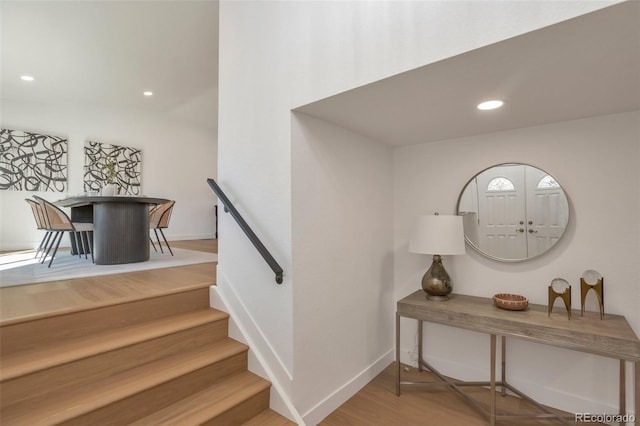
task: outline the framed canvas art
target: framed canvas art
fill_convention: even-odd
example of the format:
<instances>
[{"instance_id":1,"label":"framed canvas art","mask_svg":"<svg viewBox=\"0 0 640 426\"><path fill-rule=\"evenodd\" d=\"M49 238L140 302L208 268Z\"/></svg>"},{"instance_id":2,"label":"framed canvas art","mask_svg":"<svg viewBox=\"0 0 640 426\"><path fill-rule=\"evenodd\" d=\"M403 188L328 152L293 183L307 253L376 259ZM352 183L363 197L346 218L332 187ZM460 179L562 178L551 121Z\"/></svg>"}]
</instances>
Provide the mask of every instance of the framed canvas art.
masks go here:
<instances>
[{"instance_id":1,"label":"framed canvas art","mask_svg":"<svg viewBox=\"0 0 640 426\"><path fill-rule=\"evenodd\" d=\"M0 190L46 191L67 192L67 162L68 140L62 137L40 134L18 130L0 129Z\"/></svg>"},{"instance_id":2,"label":"framed canvas art","mask_svg":"<svg viewBox=\"0 0 640 426\"><path fill-rule=\"evenodd\" d=\"M84 172L84 192L99 192L111 179L116 186L119 195L141 195L141 150L127 147L90 141L86 141L84 148L85 157Z\"/></svg>"}]
</instances>

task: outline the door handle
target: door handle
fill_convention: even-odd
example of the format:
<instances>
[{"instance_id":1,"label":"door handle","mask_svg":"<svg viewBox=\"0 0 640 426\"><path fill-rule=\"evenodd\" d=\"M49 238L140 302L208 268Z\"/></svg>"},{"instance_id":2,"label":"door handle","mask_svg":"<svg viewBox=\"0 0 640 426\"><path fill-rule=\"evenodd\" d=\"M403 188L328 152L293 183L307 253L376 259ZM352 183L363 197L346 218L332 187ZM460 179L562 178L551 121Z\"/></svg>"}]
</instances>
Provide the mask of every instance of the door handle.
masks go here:
<instances>
[{"instance_id":1,"label":"door handle","mask_svg":"<svg viewBox=\"0 0 640 426\"><path fill-rule=\"evenodd\" d=\"M538 233L538 232L537 230L529 229L528 232L531 233Z\"/></svg>"},{"instance_id":2,"label":"door handle","mask_svg":"<svg viewBox=\"0 0 640 426\"><path fill-rule=\"evenodd\" d=\"M524 229L522 228L518 229L517 228L516 232L520 232L523 233L524 231Z\"/></svg>"}]
</instances>

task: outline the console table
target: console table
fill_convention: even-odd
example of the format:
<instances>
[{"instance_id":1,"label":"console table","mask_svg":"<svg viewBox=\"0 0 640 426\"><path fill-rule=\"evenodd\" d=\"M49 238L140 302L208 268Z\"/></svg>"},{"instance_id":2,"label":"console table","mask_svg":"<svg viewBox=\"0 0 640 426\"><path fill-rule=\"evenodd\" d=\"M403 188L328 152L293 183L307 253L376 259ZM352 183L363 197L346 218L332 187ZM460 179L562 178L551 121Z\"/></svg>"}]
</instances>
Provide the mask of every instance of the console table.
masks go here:
<instances>
[{"instance_id":1,"label":"console table","mask_svg":"<svg viewBox=\"0 0 640 426\"><path fill-rule=\"evenodd\" d=\"M623 316L606 314L602 321L597 313L586 313L583 318L578 311L573 311L571 320L564 314L553 313L549 318L546 306L531 304L523 311L510 311L497 308L493 303L493 299L453 294L449 300L440 302L428 300L421 289L397 302L396 321L396 395L400 395L402 385L424 385L435 384L448 386L470 404L489 417L490 425L495 425L496 419L532 417L554 419L566 424L572 424L563 417L555 414L522 393L506 382L506 338L511 337L548 345L614 358L620 361L619 389L620 395L619 411L623 416L626 411L625 361L634 363L635 416L640 415L640 341ZM423 339L422 326L424 321L490 334L490 380L486 382L465 382L451 381L433 368L423 358ZM401 381L400 352L400 317L412 318L418 320L418 364L421 372L424 366L441 380L428 382L415 382ZM496 409L496 386L500 387L503 397L507 389L530 401L544 413L537 414L497 414ZM463 391L463 386L490 386L490 401L488 410ZM501 379L496 381L496 336L502 336L502 360Z\"/></svg>"},{"instance_id":2,"label":"console table","mask_svg":"<svg viewBox=\"0 0 640 426\"><path fill-rule=\"evenodd\" d=\"M166 199L135 196L79 196L62 199L54 203L59 207L71 207L71 220L75 222L94 223L93 249L94 249L94 262L101 265L120 264L146 261L150 259L149 242L149 205L163 204L170 201Z\"/></svg>"}]
</instances>

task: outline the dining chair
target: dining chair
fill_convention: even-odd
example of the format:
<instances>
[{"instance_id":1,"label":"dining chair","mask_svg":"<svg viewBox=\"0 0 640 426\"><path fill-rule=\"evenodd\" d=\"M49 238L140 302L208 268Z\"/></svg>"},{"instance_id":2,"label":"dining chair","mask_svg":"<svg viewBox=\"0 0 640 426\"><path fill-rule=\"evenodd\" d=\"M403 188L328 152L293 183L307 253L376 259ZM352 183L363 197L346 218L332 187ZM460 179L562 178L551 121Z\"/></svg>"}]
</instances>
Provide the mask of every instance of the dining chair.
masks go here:
<instances>
[{"instance_id":1,"label":"dining chair","mask_svg":"<svg viewBox=\"0 0 640 426\"><path fill-rule=\"evenodd\" d=\"M69 232L71 243L75 243L79 257L84 253L86 259L89 252L93 260L92 239L93 223L74 223L65 212L54 204L40 197L34 196L34 199L38 202L43 213L47 230L53 233L53 238L50 242L41 263L44 263L52 248L54 249L48 267L52 264L60 244L62 238L65 232Z\"/></svg>"},{"instance_id":2,"label":"dining chair","mask_svg":"<svg viewBox=\"0 0 640 426\"><path fill-rule=\"evenodd\" d=\"M36 224L37 229L46 231L46 232L41 241L41 242L36 251L34 258L37 258L42 250L43 254L49 242L50 237L51 239L52 232L46 229L47 228L44 213L41 208L39 203L35 200L27 198L25 200L29 205L33 213Z\"/></svg>"},{"instance_id":3,"label":"dining chair","mask_svg":"<svg viewBox=\"0 0 640 426\"><path fill-rule=\"evenodd\" d=\"M164 240L164 241L172 256L174 255L170 246L162 230L168 228L173 208L175 204L174 199L163 204L158 205L150 210L149 217L150 229L154 230L158 244L162 253L163 253L162 245L157 232L159 230ZM157 250L152 238L150 237L151 244L156 252Z\"/></svg>"}]
</instances>

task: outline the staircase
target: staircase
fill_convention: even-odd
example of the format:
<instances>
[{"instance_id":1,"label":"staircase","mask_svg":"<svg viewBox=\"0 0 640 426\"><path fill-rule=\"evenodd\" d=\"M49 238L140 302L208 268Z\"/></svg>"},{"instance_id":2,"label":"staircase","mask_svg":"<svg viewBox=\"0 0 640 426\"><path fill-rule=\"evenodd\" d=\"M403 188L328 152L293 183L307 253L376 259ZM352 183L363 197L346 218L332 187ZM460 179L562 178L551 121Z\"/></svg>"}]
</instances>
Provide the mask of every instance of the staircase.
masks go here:
<instances>
[{"instance_id":1,"label":"staircase","mask_svg":"<svg viewBox=\"0 0 640 426\"><path fill-rule=\"evenodd\" d=\"M191 425L208 424L240 425L259 415L269 407L269 382L247 371L247 346L228 338L228 314L209 308L209 283L201 286L63 314L54 314L2 324L0 328L1 355L0 378L0 422L3 426L22 425L30 426L59 424L70 425Z\"/></svg>"}]
</instances>

